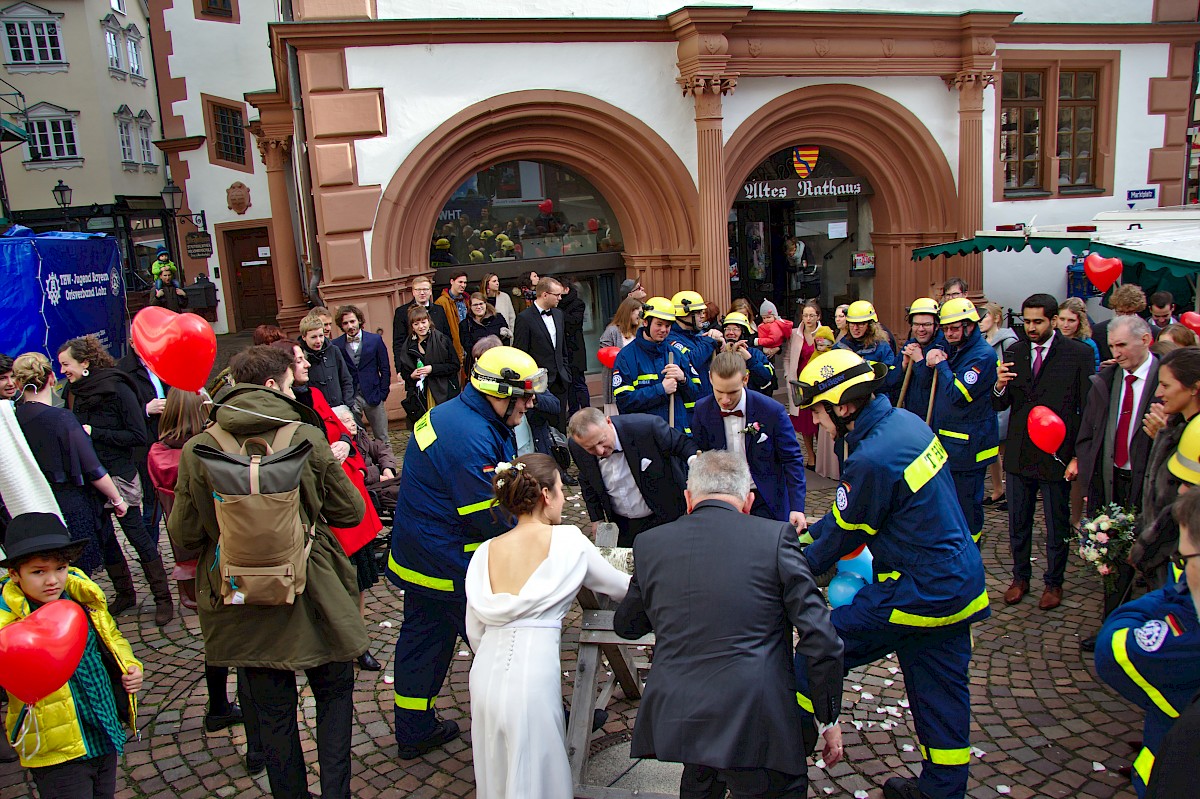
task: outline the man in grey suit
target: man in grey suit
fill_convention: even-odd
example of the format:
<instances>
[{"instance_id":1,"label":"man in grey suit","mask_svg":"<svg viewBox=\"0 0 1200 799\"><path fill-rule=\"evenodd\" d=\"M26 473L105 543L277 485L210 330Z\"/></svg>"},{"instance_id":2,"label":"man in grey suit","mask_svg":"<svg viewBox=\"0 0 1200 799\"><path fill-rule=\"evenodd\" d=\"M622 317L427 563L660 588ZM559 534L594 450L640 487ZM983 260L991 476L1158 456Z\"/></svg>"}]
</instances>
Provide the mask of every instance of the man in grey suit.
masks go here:
<instances>
[{"instance_id":1,"label":"man in grey suit","mask_svg":"<svg viewBox=\"0 0 1200 799\"><path fill-rule=\"evenodd\" d=\"M634 543L635 569L628 593L614 615L614 630L624 638L637 638L653 630L656 635L655 656L634 728L630 756L684 763L679 799L719 799L728 788L735 798L796 799L807 796L807 747L803 742L801 706L815 714L824 741L823 760L830 766L842 757L841 733L838 724L843 676L842 643L832 627L827 606L817 589L791 525L748 515L754 499L746 460L735 452L711 451L697 455L690 468L685 495L690 515L640 534ZM808 679L807 696L797 692L792 655L806 658ZM793 654L793 628L800 634Z\"/></svg>"}]
</instances>

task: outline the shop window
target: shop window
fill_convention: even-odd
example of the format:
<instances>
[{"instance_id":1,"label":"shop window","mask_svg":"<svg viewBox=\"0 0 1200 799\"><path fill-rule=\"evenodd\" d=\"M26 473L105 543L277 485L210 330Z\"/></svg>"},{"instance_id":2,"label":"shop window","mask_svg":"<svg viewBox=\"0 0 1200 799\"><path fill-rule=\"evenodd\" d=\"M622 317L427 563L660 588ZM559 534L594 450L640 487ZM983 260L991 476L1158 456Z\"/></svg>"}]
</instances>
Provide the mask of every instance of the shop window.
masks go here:
<instances>
[{"instance_id":1,"label":"shop window","mask_svg":"<svg viewBox=\"0 0 1200 799\"><path fill-rule=\"evenodd\" d=\"M206 133L210 162L214 164L245 172L253 172L253 162L248 153L248 142L245 121L247 117L245 104L234 101L202 94Z\"/></svg>"},{"instance_id":2,"label":"shop window","mask_svg":"<svg viewBox=\"0 0 1200 799\"><path fill-rule=\"evenodd\" d=\"M1111 194L1115 126L1117 53L1056 53L1044 60L1029 51L1014 51L1001 56L1002 69L997 90L997 199L1022 199Z\"/></svg>"},{"instance_id":3,"label":"shop window","mask_svg":"<svg viewBox=\"0 0 1200 799\"><path fill-rule=\"evenodd\" d=\"M64 16L28 3L19 3L5 9L0 14L4 27L5 66L8 72L16 73L65 71L67 66L62 40L60 20Z\"/></svg>"},{"instance_id":4,"label":"shop window","mask_svg":"<svg viewBox=\"0 0 1200 799\"><path fill-rule=\"evenodd\" d=\"M27 159L24 163L26 169L35 170L78 167L84 164L78 148L76 126L78 113L49 103L40 103L29 108L24 115L13 115L19 124L23 124L30 136L26 145Z\"/></svg>"},{"instance_id":5,"label":"shop window","mask_svg":"<svg viewBox=\"0 0 1200 799\"><path fill-rule=\"evenodd\" d=\"M609 205L591 183L570 169L553 163L529 161L505 161L477 172L460 185L444 206L431 237L431 262L436 266L567 256L622 250L620 232ZM437 247L439 239L445 239L450 246Z\"/></svg>"},{"instance_id":6,"label":"shop window","mask_svg":"<svg viewBox=\"0 0 1200 799\"><path fill-rule=\"evenodd\" d=\"M240 22L238 0L193 0L196 19L201 20L206 20L235 23Z\"/></svg>"}]
</instances>

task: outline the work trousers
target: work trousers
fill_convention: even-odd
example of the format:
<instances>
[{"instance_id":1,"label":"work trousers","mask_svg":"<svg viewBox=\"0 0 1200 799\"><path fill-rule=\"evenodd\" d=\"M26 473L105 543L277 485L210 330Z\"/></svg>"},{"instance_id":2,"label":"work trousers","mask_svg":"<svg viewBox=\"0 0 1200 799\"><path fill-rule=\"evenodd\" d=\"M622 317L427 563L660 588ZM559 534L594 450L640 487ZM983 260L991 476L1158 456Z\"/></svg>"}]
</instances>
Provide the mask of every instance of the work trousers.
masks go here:
<instances>
[{"instance_id":1,"label":"work trousers","mask_svg":"<svg viewBox=\"0 0 1200 799\"><path fill-rule=\"evenodd\" d=\"M404 617L396 645L394 665L395 720L397 742L401 747L414 745L430 737L437 727L434 706L454 654L457 639L468 640L465 628L466 599L462 593L447 593L444 597L411 588L405 592Z\"/></svg>"},{"instance_id":2,"label":"work trousers","mask_svg":"<svg viewBox=\"0 0 1200 799\"><path fill-rule=\"evenodd\" d=\"M55 765L31 768L30 770L41 797L49 799L112 799L116 793L116 774L118 757L115 752L93 758L72 760Z\"/></svg>"},{"instance_id":3,"label":"work trousers","mask_svg":"<svg viewBox=\"0 0 1200 799\"><path fill-rule=\"evenodd\" d=\"M238 670L246 675L244 686L239 683L239 698L249 706L242 709L253 716L247 727L256 726L266 763L269 782L273 799L309 799L307 773L299 736L297 717L298 695L295 671L242 667ZM316 737L322 799L350 799L351 760L350 755L353 716L354 662L330 662L304 670L316 702Z\"/></svg>"},{"instance_id":4,"label":"work trousers","mask_svg":"<svg viewBox=\"0 0 1200 799\"><path fill-rule=\"evenodd\" d=\"M794 775L763 768L718 769L701 765L685 764L681 777L679 795L680 799L725 799L727 789L734 799L804 799L807 795L807 774Z\"/></svg>"},{"instance_id":5,"label":"work trousers","mask_svg":"<svg viewBox=\"0 0 1200 799\"><path fill-rule=\"evenodd\" d=\"M1033 519L1037 494L1041 490L1047 535L1047 566L1044 577L1046 587L1062 587L1069 553L1070 525L1070 484L1064 480L1044 481L1009 472L1007 476L1006 487L1008 502L1010 547L1013 559L1013 580L1030 581L1032 575L1031 560Z\"/></svg>"},{"instance_id":6,"label":"work trousers","mask_svg":"<svg viewBox=\"0 0 1200 799\"><path fill-rule=\"evenodd\" d=\"M984 521L983 498L984 488L988 467L983 466L961 471L951 471L959 503L966 521L973 540L978 543L980 539Z\"/></svg>"}]
</instances>

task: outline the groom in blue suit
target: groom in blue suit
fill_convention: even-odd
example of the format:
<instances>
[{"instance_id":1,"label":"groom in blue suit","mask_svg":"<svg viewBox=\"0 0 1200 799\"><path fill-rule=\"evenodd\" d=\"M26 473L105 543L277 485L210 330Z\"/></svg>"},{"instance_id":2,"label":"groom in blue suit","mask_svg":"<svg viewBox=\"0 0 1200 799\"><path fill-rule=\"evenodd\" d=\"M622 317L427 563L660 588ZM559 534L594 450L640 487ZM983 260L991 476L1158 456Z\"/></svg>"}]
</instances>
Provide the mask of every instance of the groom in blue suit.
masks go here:
<instances>
[{"instance_id":1,"label":"groom in blue suit","mask_svg":"<svg viewBox=\"0 0 1200 799\"><path fill-rule=\"evenodd\" d=\"M720 449L739 452L745 455L755 486L755 500L751 514L788 523L801 529L807 526L804 514L806 485L803 456L785 407L775 400L757 392L747 390L748 374L746 359L736 352L723 352L714 356L709 370L714 395L702 398L695 405L692 429L693 438L701 451Z\"/></svg>"}]
</instances>

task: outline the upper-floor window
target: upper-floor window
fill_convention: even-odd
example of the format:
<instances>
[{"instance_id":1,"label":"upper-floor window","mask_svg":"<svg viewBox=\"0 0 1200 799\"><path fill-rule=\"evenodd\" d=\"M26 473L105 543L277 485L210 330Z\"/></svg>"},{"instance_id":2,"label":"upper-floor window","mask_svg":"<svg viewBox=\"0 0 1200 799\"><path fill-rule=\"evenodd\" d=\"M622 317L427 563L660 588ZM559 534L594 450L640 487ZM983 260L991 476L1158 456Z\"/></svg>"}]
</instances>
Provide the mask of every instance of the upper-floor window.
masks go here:
<instances>
[{"instance_id":1,"label":"upper-floor window","mask_svg":"<svg viewBox=\"0 0 1200 799\"><path fill-rule=\"evenodd\" d=\"M65 71L66 66L61 25L60 21L63 15L23 1L0 11L0 20L3 24L6 69L11 73L21 73L37 71Z\"/></svg>"},{"instance_id":2,"label":"upper-floor window","mask_svg":"<svg viewBox=\"0 0 1200 799\"><path fill-rule=\"evenodd\" d=\"M202 13L215 16L232 16L234 12L232 0L201 0L202 4Z\"/></svg>"},{"instance_id":3,"label":"upper-floor window","mask_svg":"<svg viewBox=\"0 0 1200 799\"><path fill-rule=\"evenodd\" d=\"M139 138L141 154L141 160L143 164L154 164L155 160L150 127L144 125L139 127Z\"/></svg>"},{"instance_id":4,"label":"upper-floor window","mask_svg":"<svg viewBox=\"0 0 1200 799\"><path fill-rule=\"evenodd\" d=\"M77 125L78 113L46 102L41 102L27 109L24 114L12 114L14 120L25 127L29 135L26 146L27 159L24 163L27 169L43 169L81 166L83 162L77 143Z\"/></svg>"},{"instance_id":5,"label":"upper-floor window","mask_svg":"<svg viewBox=\"0 0 1200 799\"><path fill-rule=\"evenodd\" d=\"M126 47L128 56L129 72L133 75L140 76L144 76L140 46L140 37L134 38L127 33Z\"/></svg>"},{"instance_id":6,"label":"upper-floor window","mask_svg":"<svg viewBox=\"0 0 1200 799\"><path fill-rule=\"evenodd\" d=\"M125 163L135 163L133 139L133 125L131 121L127 120L118 120L121 155L121 160Z\"/></svg>"},{"instance_id":7,"label":"upper-floor window","mask_svg":"<svg viewBox=\"0 0 1200 799\"><path fill-rule=\"evenodd\" d=\"M242 164L246 164L246 136L243 123L243 116L241 110L227 106L213 105L214 132L216 137L215 145L217 157L221 160Z\"/></svg>"},{"instance_id":8,"label":"upper-floor window","mask_svg":"<svg viewBox=\"0 0 1200 799\"><path fill-rule=\"evenodd\" d=\"M998 89L998 199L1031 199L1058 196L1107 194L1112 192L1112 144L1115 133L1115 67L1118 54L1078 52L1039 53L1030 51L1014 51L1002 54L1002 69Z\"/></svg>"},{"instance_id":9,"label":"upper-floor window","mask_svg":"<svg viewBox=\"0 0 1200 799\"><path fill-rule=\"evenodd\" d=\"M110 4L112 9L121 13L126 13L126 5L125 0L110 0Z\"/></svg>"},{"instance_id":10,"label":"upper-floor window","mask_svg":"<svg viewBox=\"0 0 1200 799\"><path fill-rule=\"evenodd\" d=\"M112 69L121 70L123 66L123 61L119 36L116 32L109 30L105 30L105 36L109 67Z\"/></svg>"}]
</instances>

